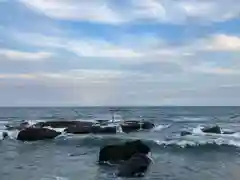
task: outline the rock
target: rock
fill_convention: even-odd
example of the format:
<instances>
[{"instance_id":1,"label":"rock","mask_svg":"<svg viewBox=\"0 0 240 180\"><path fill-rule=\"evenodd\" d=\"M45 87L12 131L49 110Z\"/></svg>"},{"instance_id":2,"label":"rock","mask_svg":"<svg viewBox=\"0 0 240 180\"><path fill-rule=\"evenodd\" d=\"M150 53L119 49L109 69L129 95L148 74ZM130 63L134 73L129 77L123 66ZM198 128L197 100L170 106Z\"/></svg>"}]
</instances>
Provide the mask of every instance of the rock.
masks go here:
<instances>
[{"instance_id":1,"label":"rock","mask_svg":"<svg viewBox=\"0 0 240 180\"><path fill-rule=\"evenodd\" d=\"M141 126L139 123L125 123L124 121L124 124L121 124L122 131L126 133L128 133L140 130Z\"/></svg>"},{"instance_id":2,"label":"rock","mask_svg":"<svg viewBox=\"0 0 240 180\"><path fill-rule=\"evenodd\" d=\"M45 128L34 128L30 127L32 128L27 128L23 130L21 130L18 134L17 139L23 141L35 141L39 140L52 139L61 134L61 133L54 130L49 129Z\"/></svg>"},{"instance_id":3,"label":"rock","mask_svg":"<svg viewBox=\"0 0 240 180\"><path fill-rule=\"evenodd\" d=\"M8 137L9 137L8 133L6 132L2 132L2 136L1 140L3 140L7 138Z\"/></svg>"},{"instance_id":4,"label":"rock","mask_svg":"<svg viewBox=\"0 0 240 180\"><path fill-rule=\"evenodd\" d=\"M191 135L193 133L186 131L182 131L181 134L181 136Z\"/></svg>"},{"instance_id":5,"label":"rock","mask_svg":"<svg viewBox=\"0 0 240 180\"><path fill-rule=\"evenodd\" d=\"M156 126L152 123L147 121L144 121L141 128L144 129L151 129L155 127Z\"/></svg>"},{"instance_id":6,"label":"rock","mask_svg":"<svg viewBox=\"0 0 240 180\"><path fill-rule=\"evenodd\" d=\"M87 134L91 133L96 134L116 134L117 132L116 127L106 126L71 126L67 128L63 131L65 132L75 134Z\"/></svg>"},{"instance_id":7,"label":"rock","mask_svg":"<svg viewBox=\"0 0 240 180\"><path fill-rule=\"evenodd\" d=\"M221 133L221 128L220 127L216 125L217 126L214 126L209 128L205 128L201 129L202 131L202 132L206 133L210 133L221 134L222 132Z\"/></svg>"},{"instance_id":8,"label":"rock","mask_svg":"<svg viewBox=\"0 0 240 180\"><path fill-rule=\"evenodd\" d=\"M68 133L77 134L87 134L91 133L92 129L91 125L90 127L88 126L69 126L71 127L66 127L68 128L64 129L64 132Z\"/></svg>"},{"instance_id":9,"label":"rock","mask_svg":"<svg viewBox=\"0 0 240 180\"><path fill-rule=\"evenodd\" d=\"M89 122L87 121L48 121L44 122L40 122L35 124L34 126L37 127L45 127L60 128L64 128L76 126L92 126L94 123L90 121Z\"/></svg>"},{"instance_id":10,"label":"rock","mask_svg":"<svg viewBox=\"0 0 240 180\"><path fill-rule=\"evenodd\" d=\"M117 176L124 177L143 177L147 171L152 161L146 154L138 153L136 153L128 160L120 165L118 171Z\"/></svg>"},{"instance_id":11,"label":"rock","mask_svg":"<svg viewBox=\"0 0 240 180\"><path fill-rule=\"evenodd\" d=\"M117 133L117 129L116 126L92 126L92 128L91 132L95 134L115 134Z\"/></svg>"},{"instance_id":12,"label":"rock","mask_svg":"<svg viewBox=\"0 0 240 180\"><path fill-rule=\"evenodd\" d=\"M121 125L123 132L127 133L140 130L141 129L150 129L154 128L155 125L153 123L146 121L124 121L123 125L122 123Z\"/></svg>"},{"instance_id":13,"label":"rock","mask_svg":"<svg viewBox=\"0 0 240 180\"><path fill-rule=\"evenodd\" d=\"M106 146L101 149L99 155L99 163L103 163L107 161L117 163L115 162L125 161L131 158L134 154L139 153L147 154L150 152L150 148L146 145L140 140L136 140L136 141L127 142L123 144L111 145Z\"/></svg>"}]
</instances>

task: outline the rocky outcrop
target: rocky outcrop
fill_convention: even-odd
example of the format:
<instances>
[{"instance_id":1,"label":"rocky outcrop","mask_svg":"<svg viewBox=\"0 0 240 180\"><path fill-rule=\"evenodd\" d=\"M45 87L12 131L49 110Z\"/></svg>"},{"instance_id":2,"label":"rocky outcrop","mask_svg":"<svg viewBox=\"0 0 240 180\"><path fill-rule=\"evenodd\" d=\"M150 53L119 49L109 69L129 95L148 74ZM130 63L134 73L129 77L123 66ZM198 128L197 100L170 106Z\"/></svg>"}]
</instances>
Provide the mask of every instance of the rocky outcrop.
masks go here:
<instances>
[{"instance_id":1,"label":"rocky outcrop","mask_svg":"<svg viewBox=\"0 0 240 180\"><path fill-rule=\"evenodd\" d=\"M99 163L103 163L109 161L107 162L112 162L117 163L117 162L129 160L134 154L138 153L147 154L150 152L150 148L146 145L140 140L135 140L137 141L132 141L124 143L125 144L109 145L104 147L100 150L99 157Z\"/></svg>"},{"instance_id":2,"label":"rocky outcrop","mask_svg":"<svg viewBox=\"0 0 240 180\"><path fill-rule=\"evenodd\" d=\"M18 134L17 139L23 141L34 141L41 140L52 139L61 134L61 133L50 129L44 128L27 128L23 130L21 130Z\"/></svg>"}]
</instances>

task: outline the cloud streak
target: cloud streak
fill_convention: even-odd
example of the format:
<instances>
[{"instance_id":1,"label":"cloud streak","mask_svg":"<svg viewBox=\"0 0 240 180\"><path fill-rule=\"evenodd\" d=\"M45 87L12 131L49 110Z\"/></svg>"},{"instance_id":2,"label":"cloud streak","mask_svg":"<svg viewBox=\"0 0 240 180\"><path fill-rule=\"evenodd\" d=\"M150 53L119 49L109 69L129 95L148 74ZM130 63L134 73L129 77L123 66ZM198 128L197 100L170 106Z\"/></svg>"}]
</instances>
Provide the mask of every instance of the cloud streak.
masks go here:
<instances>
[{"instance_id":1,"label":"cloud streak","mask_svg":"<svg viewBox=\"0 0 240 180\"><path fill-rule=\"evenodd\" d=\"M45 51L39 52L31 52L21 51L9 49L0 49L0 57L1 55L3 59L4 58L15 61L41 61L49 58L53 56L53 54L49 52L43 52Z\"/></svg>"},{"instance_id":2,"label":"cloud streak","mask_svg":"<svg viewBox=\"0 0 240 180\"><path fill-rule=\"evenodd\" d=\"M69 1L61 0L56 1L34 0L29 1L27 0L19 0L34 10L42 13L52 18L64 20L85 21L114 24L118 24L135 21L148 20L159 22L167 22L176 24L181 23L207 21L214 22L223 21L234 18L239 17L240 5L238 1L230 0L210 0L212 1L204 0L200 1L194 0L177 0L179 1L171 0L124 0L118 3L117 5L115 1L101 0L103 1L93 0L83 0L79 1L75 0L67 0ZM121 7L121 2L126 5Z\"/></svg>"}]
</instances>

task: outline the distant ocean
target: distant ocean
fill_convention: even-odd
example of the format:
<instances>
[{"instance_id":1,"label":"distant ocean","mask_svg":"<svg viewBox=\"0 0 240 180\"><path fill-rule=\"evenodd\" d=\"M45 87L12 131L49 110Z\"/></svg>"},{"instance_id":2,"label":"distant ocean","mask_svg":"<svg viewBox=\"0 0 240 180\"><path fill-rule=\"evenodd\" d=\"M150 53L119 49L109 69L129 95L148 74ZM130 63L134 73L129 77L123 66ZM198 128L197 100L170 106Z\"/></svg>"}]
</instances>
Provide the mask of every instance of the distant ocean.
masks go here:
<instances>
[{"instance_id":1,"label":"distant ocean","mask_svg":"<svg viewBox=\"0 0 240 180\"><path fill-rule=\"evenodd\" d=\"M144 179L153 180L240 180L240 107L117 107L113 107L116 111L115 116L117 120L134 120L143 119L154 122L157 126L153 130L145 132L137 132L128 134L120 133L113 135L62 135L51 141L41 141L28 143L24 143L16 140L17 131L9 132L11 139L0 140L0 180L109 180L114 179L115 168L105 167L101 167L96 163L98 156L99 149L105 144L123 142L128 140L141 139L152 148L152 156L154 161ZM65 107L57 108L0 108L0 139L2 138L1 134L4 130L4 125L16 121L23 120L27 120L32 123L60 118L92 120L93 119L111 119L110 107ZM205 126L210 126L218 124L223 130L236 132L230 135L216 135L202 133L200 129ZM184 129L194 133L192 135L181 137L180 134Z\"/></svg>"}]
</instances>

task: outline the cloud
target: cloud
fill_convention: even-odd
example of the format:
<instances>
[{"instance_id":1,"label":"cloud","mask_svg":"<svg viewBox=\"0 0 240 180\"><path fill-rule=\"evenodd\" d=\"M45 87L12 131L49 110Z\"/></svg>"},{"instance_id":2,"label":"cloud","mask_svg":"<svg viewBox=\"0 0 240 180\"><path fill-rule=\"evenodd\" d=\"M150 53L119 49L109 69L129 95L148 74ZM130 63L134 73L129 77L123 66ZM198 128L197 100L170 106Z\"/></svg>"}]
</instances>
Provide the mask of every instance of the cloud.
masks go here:
<instances>
[{"instance_id":1,"label":"cloud","mask_svg":"<svg viewBox=\"0 0 240 180\"><path fill-rule=\"evenodd\" d=\"M219 67L218 65L210 63L201 63L200 65L196 66L192 66L190 70L187 71L189 71L200 73L212 74L224 76L227 75L240 75L240 71L239 73L238 69L232 68L223 67Z\"/></svg>"},{"instance_id":2,"label":"cloud","mask_svg":"<svg viewBox=\"0 0 240 180\"><path fill-rule=\"evenodd\" d=\"M171 0L122 0L118 5L116 1L102 0L103 1L94 0L81 0L83 1L70 0L66 1L62 0L55 1L35 0L21 0L19 1L36 11L41 12L50 17L63 20L86 21L103 23L118 24L142 20L150 20L160 22L167 22L176 24L180 23L195 22L193 23L202 22L214 22L223 21L239 17L240 9L240 2L235 0L200 0L202 1L194 0L177 0L179 1Z\"/></svg>"},{"instance_id":3,"label":"cloud","mask_svg":"<svg viewBox=\"0 0 240 180\"><path fill-rule=\"evenodd\" d=\"M240 37L228 35L222 34L218 34L213 36L208 40L207 40L205 48L210 51L236 51L240 52Z\"/></svg>"},{"instance_id":4,"label":"cloud","mask_svg":"<svg viewBox=\"0 0 240 180\"><path fill-rule=\"evenodd\" d=\"M33 9L43 13L48 16L54 18L66 20L86 20L95 22L110 23L118 23L122 21L122 20L110 7L109 8L106 0L102 1L90 0L77 1L75 0L65 1L63 0L55 1L35 0L31 1L25 0L20 0L20 2L22 2L28 6L28 7L33 8Z\"/></svg>"},{"instance_id":5,"label":"cloud","mask_svg":"<svg viewBox=\"0 0 240 180\"><path fill-rule=\"evenodd\" d=\"M19 61L39 61L52 57L53 54L49 52L28 52L15 50L7 49L0 49L0 56L2 56L8 59L8 60Z\"/></svg>"},{"instance_id":6,"label":"cloud","mask_svg":"<svg viewBox=\"0 0 240 180\"><path fill-rule=\"evenodd\" d=\"M132 48L122 47L116 44L109 42L105 40L89 38L81 38L77 39L51 36L48 36L40 34L32 34L30 33L26 34L16 33L16 34L12 36L15 36L15 40L17 40L23 43L29 44L35 46L53 48L64 49L75 54L80 57L99 57L120 58L131 58L138 57L142 56L141 52L135 52Z\"/></svg>"}]
</instances>

